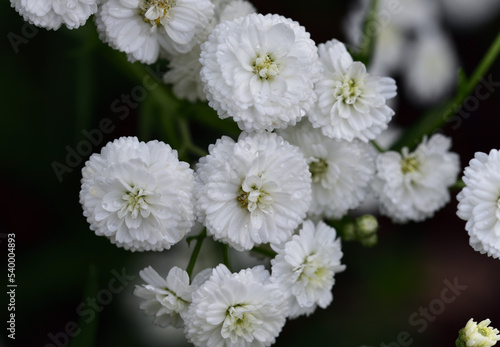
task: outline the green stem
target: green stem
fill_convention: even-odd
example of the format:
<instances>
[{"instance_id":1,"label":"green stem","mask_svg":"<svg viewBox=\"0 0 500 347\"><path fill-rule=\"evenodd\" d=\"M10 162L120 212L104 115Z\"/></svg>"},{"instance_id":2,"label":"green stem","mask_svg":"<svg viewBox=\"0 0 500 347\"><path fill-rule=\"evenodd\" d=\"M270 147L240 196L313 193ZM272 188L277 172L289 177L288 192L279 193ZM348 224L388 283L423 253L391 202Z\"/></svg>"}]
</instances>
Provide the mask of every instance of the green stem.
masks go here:
<instances>
[{"instance_id":1,"label":"green stem","mask_svg":"<svg viewBox=\"0 0 500 347\"><path fill-rule=\"evenodd\" d=\"M186 271L191 279L191 276L197 259L200 252L203 241L206 237L206 229L204 228L202 232L194 238L196 238L196 244L193 250L193 252L190 258L189 263L186 270Z\"/></svg>"},{"instance_id":2,"label":"green stem","mask_svg":"<svg viewBox=\"0 0 500 347\"><path fill-rule=\"evenodd\" d=\"M185 151L189 151L196 155L201 157L209 154L203 149L194 144L192 140L191 133L189 129L188 121L185 119L178 118L178 123L182 139L182 145L180 149L179 148L179 153L184 153Z\"/></svg>"},{"instance_id":3,"label":"green stem","mask_svg":"<svg viewBox=\"0 0 500 347\"><path fill-rule=\"evenodd\" d=\"M464 188L466 186L464 182L460 179L454 184L454 185L450 187L450 189L455 190L460 190Z\"/></svg>"},{"instance_id":4,"label":"green stem","mask_svg":"<svg viewBox=\"0 0 500 347\"><path fill-rule=\"evenodd\" d=\"M355 61L359 61L366 65L368 65L373 54L377 32L377 25L379 25L377 22L377 16L378 4L379 0L372 0L370 8L363 26L363 33L362 38L361 47L359 52L353 54L353 58Z\"/></svg>"},{"instance_id":5,"label":"green stem","mask_svg":"<svg viewBox=\"0 0 500 347\"><path fill-rule=\"evenodd\" d=\"M380 153L382 153L386 151L375 141L373 140L369 142L375 147L375 149Z\"/></svg>"},{"instance_id":6,"label":"green stem","mask_svg":"<svg viewBox=\"0 0 500 347\"><path fill-rule=\"evenodd\" d=\"M404 147L415 147L425 135L429 135L441 128L458 110L463 103L466 97L472 93L481 79L489 69L500 53L500 32L469 79L463 78L460 83L456 95L446 103L433 109L428 112L411 126L407 128L403 135L391 148L392 150L399 151Z\"/></svg>"},{"instance_id":7,"label":"green stem","mask_svg":"<svg viewBox=\"0 0 500 347\"><path fill-rule=\"evenodd\" d=\"M257 246L256 246L252 248L252 252L253 251L260 254L264 255L270 258L274 258L277 254L277 253L269 249L264 248Z\"/></svg>"},{"instance_id":8,"label":"green stem","mask_svg":"<svg viewBox=\"0 0 500 347\"><path fill-rule=\"evenodd\" d=\"M475 88L481 79L486 73L490 68L493 63L496 59L500 51L500 34L499 32L494 41L485 55L482 60L480 64L472 74L470 78L467 86L467 90L466 94L469 95Z\"/></svg>"}]
</instances>

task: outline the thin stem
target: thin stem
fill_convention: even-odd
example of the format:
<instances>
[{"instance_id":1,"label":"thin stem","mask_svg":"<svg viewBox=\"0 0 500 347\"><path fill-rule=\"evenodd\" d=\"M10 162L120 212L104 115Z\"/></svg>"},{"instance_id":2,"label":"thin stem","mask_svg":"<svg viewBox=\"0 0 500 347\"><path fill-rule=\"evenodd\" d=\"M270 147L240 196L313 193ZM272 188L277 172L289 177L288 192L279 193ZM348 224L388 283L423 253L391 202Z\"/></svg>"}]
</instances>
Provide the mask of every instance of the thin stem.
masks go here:
<instances>
[{"instance_id":1,"label":"thin stem","mask_svg":"<svg viewBox=\"0 0 500 347\"><path fill-rule=\"evenodd\" d=\"M368 66L374 50L375 44L376 35L380 25L377 21L378 0L372 0L371 5L363 26L363 33L362 38L361 47L360 51L352 55L355 60L359 61Z\"/></svg>"},{"instance_id":2,"label":"thin stem","mask_svg":"<svg viewBox=\"0 0 500 347\"><path fill-rule=\"evenodd\" d=\"M500 51L500 33L499 33L487 52L479 65L476 69L472 74L469 80L467 87L467 95L471 93L479 82L480 80L486 73L490 68L493 63L496 59Z\"/></svg>"},{"instance_id":3,"label":"thin stem","mask_svg":"<svg viewBox=\"0 0 500 347\"><path fill-rule=\"evenodd\" d=\"M375 149L380 153L382 153L386 151L375 141L373 140L369 142L375 147Z\"/></svg>"},{"instance_id":4,"label":"thin stem","mask_svg":"<svg viewBox=\"0 0 500 347\"><path fill-rule=\"evenodd\" d=\"M194 144L192 140L191 134L189 128L187 119L178 118L178 123L182 139L182 146L179 152L188 151L192 152L192 153L201 157L209 154L203 149Z\"/></svg>"},{"instance_id":5,"label":"thin stem","mask_svg":"<svg viewBox=\"0 0 500 347\"><path fill-rule=\"evenodd\" d=\"M191 276L198 256L200 252L203 241L206 237L206 229L204 228L202 232L194 238L196 238L196 244L193 250L193 252L190 258L186 271L188 274L191 279Z\"/></svg>"},{"instance_id":6,"label":"thin stem","mask_svg":"<svg viewBox=\"0 0 500 347\"><path fill-rule=\"evenodd\" d=\"M472 93L481 79L489 69L500 53L500 33L499 33L487 52L469 79L462 79L455 96L446 103L433 109L428 112L416 122L412 126L408 127L399 140L390 149L398 151L405 147L414 147L419 143L424 135L429 135L442 127L458 110L463 103L466 97Z\"/></svg>"},{"instance_id":7,"label":"thin stem","mask_svg":"<svg viewBox=\"0 0 500 347\"><path fill-rule=\"evenodd\" d=\"M260 254L264 255L270 258L274 258L277 254L277 253L269 249L264 248L257 246L256 246L252 248L252 252L253 251Z\"/></svg>"}]
</instances>

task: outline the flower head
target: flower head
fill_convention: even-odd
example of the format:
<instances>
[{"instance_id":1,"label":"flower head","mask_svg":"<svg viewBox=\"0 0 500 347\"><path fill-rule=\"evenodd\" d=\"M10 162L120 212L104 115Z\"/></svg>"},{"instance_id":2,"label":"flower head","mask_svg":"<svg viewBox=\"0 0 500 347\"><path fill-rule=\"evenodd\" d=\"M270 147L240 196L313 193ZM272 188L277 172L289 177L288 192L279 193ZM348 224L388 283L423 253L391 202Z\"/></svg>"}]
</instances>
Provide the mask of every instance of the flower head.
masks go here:
<instances>
[{"instance_id":1,"label":"flower head","mask_svg":"<svg viewBox=\"0 0 500 347\"><path fill-rule=\"evenodd\" d=\"M339 219L350 209L358 207L364 200L370 188L370 183L375 174L375 164L369 145L356 140L349 142L331 139L323 135L319 129L315 129L305 120L296 126L288 128L278 133L291 143L299 147L307 160L312 177L312 202L308 214L313 215Z\"/></svg>"},{"instance_id":2,"label":"flower head","mask_svg":"<svg viewBox=\"0 0 500 347\"><path fill-rule=\"evenodd\" d=\"M462 219L467 221L465 227L470 237L470 245L477 251L495 258L500 258L500 152L497 150L492 150L488 153L477 152L464 171L463 181L466 185L457 196L458 204L458 208L457 215Z\"/></svg>"},{"instance_id":3,"label":"flower head","mask_svg":"<svg viewBox=\"0 0 500 347\"><path fill-rule=\"evenodd\" d=\"M150 266L140 271L141 278L147 283L136 287L134 291L134 295L145 300L138 306L146 314L155 317L154 323L162 327L171 326L179 328L185 324L182 317L187 311L188 306L191 302L191 297L193 289L189 284L189 277L187 272L177 267L173 267L169 272L165 280Z\"/></svg>"},{"instance_id":4,"label":"flower head","mask_svg":"<svg viewBox=\"0 0 500 347\"><path fill-rule=\"evenodd\" d=\"M320 69L318 62L316 46L305 29L296 22L278 15L251 14L244 17L222 22L214 28L207 42L203 43L200 61L202 62L201 76L210 106L216 110L221 118L232 117L242 130L253 131L272 130L276 128L284 128L295 123L302 118L315 101L313 83L317 80Z\"/></svg>"},{"instance_id":5,"label":"flower head","mask_svg":"<svg viewBox=\"0 0 500 347\"><path fill-rule=\"evenodd\" d=\"M259 133L249 134L243 133L236 143L228 137L224 137L209 147L210 155L201 158L196 170L198 216L205 224L210 235L240 250L249 250L256 244L272 242L277 243L284 242L304 219L311 200L311 176L305 159L298 148L289 144L274 133Z\"/></svg>"},{"instance_id":6,"label":"flower head","mask_svg":"<svg viewBox=\"0 0 500 347\"><path fill-rule=\"evenodd\" d=\"M173 92L179 98L188 100L194 102L198 100L202 101L206 101L206 96L203 90L203 86L200 75L200 71L202 66L199 60L201 51L200 45L207 40L208 36L215 25L224 20L230 20L236 18L255 12L255 9L251 3L245 0L219 0L213 2L215 6L215 11L209 22L202 33L198 34L198 40L201 43L196 45L189 52L172 56L169 60L169 71L164 75L163 79L165 83L173 85Z\"/></svg>"},{"instance_id":7,"label":"flower head","mask_svg":"<svg viewBox=\"0 0 500 347\"><path fill-rule=\"evenodd\" d=\"M351 141L356 138L366 142L372 140L384 130L394 114L393 110L386 104L386 100L396 96L396 87L395 82L392 78L374 76L367 73L366 68L361 62L354 62L343 43L336 40L331 40L318 46L320 60L324 71L321 78L315 85L315 92L318 98L316 106L308 112L309 119L314 126L321 129L324 135L333 138Z\"/></svg>"},{"instance_id":8,"label":"flower head","mask_svg":"<svg viewBox=\"0 0 500 347\"><path fill-rule=\"evenodd\" d=\"M340 240L336 238L336 231L321 221L316 226L312 221L308 220L303 223L298 235L294 235L291 240L287 242L272 261L272 277L278 284L290 301L290 317L294 318L300 315L312 313L317 307L326 308L331 302L333 298L331 291L334 284L334 274L344 270L346 266L339 263L342 255Z\"/></svg>"},{"instance_id":9,"label":"flower head","mask_svg":"<svg viewBox=\"0 0 500 347\"><path fill-rule=\"evenodd\" d=\"M105 145L100 154L93 154L82 170L80 201L91 230L95 231L96 235L107 237L118 246L133 251L155 250L159 251L168 248L181 240L194 224L193 192L192 194L194 179L193 172L187 163L179 162L176 151L166 144L158 141L140 142L134 137L123 137Z\"/></svg>"},{"instance_id":10,"label":"flower head","mask_svg":"<svg viewBox=\"0 0 500 347\"><path fill-rule=\"evenodd\" d=\"M192 302L187 313L185 331L188 340L196 346L209 346L213 347L236 346L255 347L268 346L274 343L285 322L288 307L279 287L269 281L269 272L262 266L242 270L237 273L232 273L222 264L214 269L211 277L194 292Z\"/></svg>"},{"instance_id":11,"label":"flower head","mask_svg":"<svg viewBox=\"0 0 500 347\"><path fill-rule=\"evenodd\" d=\"M450 95L457 83L457 78L458 61L456 53L451 40L443 30L431 29L426 30L420 30L415 40L406 47L407 57L404 61L402 73L404 77L403 80L411 102L427 105L434 104Z\"/></svg>"},{"instance_id":12,"label":"flower head","mask_svg":"<svg viewBox=\"0 0 500 347\"><path fill-rule=\"evenodd\" d=\"M448 202L450 197L448 188L455 183L459 170L459 158L457 154L449 151L451 144L451 140L443 135L437 134L428 139L425 138L415 151L410 153L406 147L401 153L390 151L378 155L376 162L377 173L372 185L375 194L379 200L381 213L390 217L393 221L401 223L409 221L421 221L431 216Z\"/></svg>"},{"instance_id":13,"label":"flower head","mask_svg":"<svg viewBox=\"0 0 500 347\"><path fill-rule=\"evenodd\" d=\"M492 322L488 319L485 319L478 324L471 318L463 329L460 330L458 338L456 342L457 347L490 347L495 345L500 339L499 330L488 325Z\"/></svg>"},{"instance_id":14,"label":"flower head","mask_svg":"<svg viewBox=\"0 0 500 347\"><path fill-rule=\"evenodd\" d=\"M213 13L213 4L208 0L109 0L102 5L96 15L97 28L101 39L115 49L125 52L131 62L140 61L144 63L154 63L160 55L172 55L189 52L198 43L197 35L203 31Z\"/></svg>"},{"instance_id":15,"label":"flower head","mask_svg":"<svg viewBox=\"0 0 500 347\"><path fill-rule=\"evenodd\" d=\"M63 24L69 29L74 29L83 25L92 14L96 13L98 8L97 4L98 0L73 0L69 1L51 0L42 1L34 0L10 0L11 6L27 21L36 26L42 27L51 30L57 30Z\"/></svg>"}]
</instances>

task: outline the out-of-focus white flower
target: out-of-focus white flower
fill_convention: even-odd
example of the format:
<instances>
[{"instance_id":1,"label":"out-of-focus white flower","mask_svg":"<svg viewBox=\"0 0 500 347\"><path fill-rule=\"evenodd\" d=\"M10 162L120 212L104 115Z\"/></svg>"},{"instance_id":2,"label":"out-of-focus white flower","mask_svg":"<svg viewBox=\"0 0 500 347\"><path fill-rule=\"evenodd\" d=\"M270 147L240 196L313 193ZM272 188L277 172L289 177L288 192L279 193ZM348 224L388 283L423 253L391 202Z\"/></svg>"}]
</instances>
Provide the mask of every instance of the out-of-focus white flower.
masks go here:
<instances>
[{"instance_id":1,"label":"out-of-focus white flower","mask_svg":"<svg viewBox=\"0 0 500 347\"><path fill-rule=\"evenodd\" d=\"M169 58L169 69L163 78L165 83L173 85L173 91L176 96L181 99L186 99L192 102L199 100L206 101L206 96L203 90L203 85L200 76L200 71L202 66L199 60L201 49L200 45L207 40L208 36L215 25L224 20L231 20L255 12L255 9L251 3L245 0L218 0L213 2L215 5L214 15L210 19L202 33L198 35L198 41L201 43L196 45L188 53L175 55Z\"/></svg>"},{"instance_id":2,"label":"out-of-focus white flower","mask_svg":"<svg viewBox=\"0 0 500 347\"><path fill-rule=\"evenodd\" d=\"M496 0L441 0L442 9L447 20L451 25L457 28L469 29L473 27L486 24L487 22L495 17L500 9L500 2Z\"/></svg>"},{"instance_id":3,"label":"out-of-focus white flower","mask_svg":"<svg viewBox=\"0 0 500 347\"><path fill-rule=\"evenodd\" d=\"M221 118L232 117L242 130L251 131L271 130L294 125L305 115L316 99L312 86L319 76L320 68L317 59L317 47L304 28L290 19L277 15L251 14L234 20L222 22L214 28L207 41L202 45L201 60L202 65L201 76L210 106L215 109Z\"/></svg>"},{"instance_id":4,"label":"out-of-focus white flower","mask_svg":"<svg viewBox=\"0 0 500 347\"><path fill-rule=\"evenodd\" d=\"M83 25L92 14L96 13L98 7L97 0L71 0L67 1L55 0L10 0L11 6L27 21L36 26L42 27L51 30L57 30L63 24L69 29L74 29Z\"/></svg>"},{"instance_id":5,"label":"out-of-focus white flower","mask_svg":"<svg viewBox=\"0 0 500 347\"><path fill-rule=\"evenodd\" d=\"M208 233L239 250L250 250L255 244L285 242L305 217L311 200L311 176L305 158L297 147L293 146L274 133L258 133L250 134L243 133L237 143L225 136L209 147L209 155L201 158L196 170L198 218L206 225Z\"/></svg>"},{"instance_id":6,"label":"out-of-focus white flower","mask_svg":"<svg viewBox=\"0 0 500 347\"><path fill-rule=\"evenodd\" d=\"M436 28L432 29L427 28L419 30L415 40L408 44L405 50L405 57L403 60L402 68L403 80L409 100L414 103L418 103L423 105L434 104L448 96L453 92L457 82L458 61L455 50L449 37L440 29Z\"/></svg>"},{"instance_id":7,"label":"out-of-focus white flower","mask_svg":"<svg viewBox=\"0 0 500 347\"><path fill-rule=\"evenodd\" d=\"M339 219L351 209L357 208L366 197L370 187L370 183L375 174L375 164L369 145L356 140L350 142L334 140L323 135L319 129L314 129L309 122L303 121L296 126L287 128L278 133L291 143L299 147L307 160L312 177L312 202L308 214L330 218Z\"/></svg>"},{"instance_id":8,"label":"out-of-focus white flower","mask_svg":"<svg viewBox=\"0 0 500 347\"><path fill-rule=\"evenodd\" d=\"M470 236L470 245L477 251L495 258L500 258L500 151L493 149L488 154L480 152L475 153L474 158L469 162L469 166L465 168L463 179L465 186L456 197L459 202L457 214L461 219L467 221L465 228Z\"/></svg>"},{"instance_id":9,"label":"out-of-focus white flower","mask_svg":"<svg viewBox=\"0 0 500 347\"><path fill-rule=\"evenodd\" d=\"M321 221L315 226L312 221L306 220L298 234L293 236L291 240L286 243L283 248L272 261L272 277L289 299L290 303L289 318L294 318L300 315L312 313L317 307L326 308L333 299L331 291L335 281L333 275L344 270L346 266L339 263L343 255L341 248L340 239L336 239L336 231Z\"/></svg>"},{"instance_id":10,"label":"out-of-focus white flower","mask_svg":"<svg viewBox=\"0 0 500 347\"><path fill-rule=\"evenodd\" d=\"M194 288L190 286L187 272L177 267L173 267L169 272L165 280L150 266L140 271L141 278L147 283L136 287L134 291L134 295L145 300L138 306L147 315L154 316L154 323L162 327L171 326L176 328L180 328L184 326L183 315L187 312L188 306L191 302L191 296Z\"/></svg>"},{"instance_id":11,"label":"out-of-focus white flower","mask_svg":"<svg viewBox=\"0 0 500 347\"><path fill-rule=\"evenodd\" d=\"M134 137L122 137L106 145L99 154L93 154L82 169L80 200L83 210L91 229L99 236L105 236L118 246L133 251L155 250L160 251L170 247L181 240L194 224L193 189L194 179L193 172L187 163L178 160L176 151L166 144L158 141L140 142Z\"/></svg>"},{"instance_id":12,"label":"out-of-focus white flower","mask_svg":"<svg viewBox=\"0 0 500 347\"><path fill-rule=\"evenodd\" d=\"M389 23L385 26L381 27L375 39L375 42L372 59L367 67L370 73L381 76L391 76L397 73L399 70L403 61L403 56L405 45L405 37L403 32L396 26Z\"/></svg>"},{"instance_id":13,"label":"out-of-focus white flower","mask_svg":"<svg viewBox=\"0 0 500 347\"><path fill-rule=\"evenodd\" d=\"M385 0L379 1L376 13L375 23L366 29L367 31L363 34L365 20L367 16L372 2L369 0L358 0L351 7L343 22L343 26L348 42L358 48L365 43L362 42L364 36L368 35L375 40L375 45L378 45L381 41L380 35L385 35L386 30L397 31L403 35L412 31L418 28L423 28L432 25L439 21L440 12L438 4L430 0L421 0L417 1L409 0Z\"/></svg>"},{"instance_id":14,"label":"out-of-focus white flower","mask_svg":"<svg viewBox=\"0 0 500 347\"><path fill-rule=\"evenodd\" d=\"M488 319L485 319L478 324L471 318L463 329L460 330L458 339L457 340L457 346L462 347L490 347L495 345L500 339L499 330L488 325L492 322Z\"/></svg>"},{"instance_id":15,"label":"out-of-focus white flower","mask_svg":"<svg viewBox=\"0 0 500 347\"><path fill-rule=\"evenodd\" d=\"M308 114L310 120L314 127L320 128L325 136L342 140L351 141L356 138L366 142L374 139L384 130L395 113L385 102L396 95L396 85L394 79L387 77L380 77L368 74L364 65L360 62L354 62L343 43L334 39L318 46L320 60L324 70L321 79L315 84L315 92L318 98L316 106L312 108Z\"/></svg>"},{"instance_id":16,"label":"out-of-focus white flower","mask_svg":"<svg viewBox=\"0 0 500 347\"><path fill-rule=\"evenodd\" d=\"M257 347L270 346L276 339L285 323L288 310L288 306L283 294L277 285L269 281L270 273L262 266L258 266L235 273L231 273L222 263L214 269L211 277L194 292L192 302L188 310L185 322L185 333L188 340L196 346L225 347L240 346Z\"/></svg>"},{"instance_id":17,"label":"out-of-focus white flower","mask_svg":"<svg viewBox=\"0 0 500 347\"><path fill-rule=\"evenodd\" d=\"M423 28L439 21L440 12L439 11L439 5L436 1L430 0L421 0L417 1L409 0L382 0L379 12L379 25L384 25L385 22L389 21L403 30L413 30L416 28Z\"/></svg>"},{"instance_id":18,"label":"out-of-focus white flower","mask_svg":"<svg viewBox=\"0 0 500 347\"><path fill-rule=\"evenodd\" d=\"M376 161L377 173L372 185L375 193L379 200L381 213L391 218L394 222L403 223L409 221L421 221L431 216L448 202L450 198L448 188L455 183L459 170L459 158L457 154L449 151L452 140L440 134L436 134L429 139L424 139L414 152L410 153L406 146L401 153L393 151L382 153L378 156Z\"/></svg>"},{"instance_id":19,"label":"out-of-focus white flower","mask_svg":"<svg viewBox=\"0 0 500 347\"><path fill-rule=\"evenodd\" d=\"M96 16L97 27L101 39L115 49L125 52L130 62L139 61L150 64L155 62L162 55L173 55L189 52L198 42L197 37L204 29L213 13L213 4L208 0L108 0L100 8Z\"/></svg>"}]
</instances>

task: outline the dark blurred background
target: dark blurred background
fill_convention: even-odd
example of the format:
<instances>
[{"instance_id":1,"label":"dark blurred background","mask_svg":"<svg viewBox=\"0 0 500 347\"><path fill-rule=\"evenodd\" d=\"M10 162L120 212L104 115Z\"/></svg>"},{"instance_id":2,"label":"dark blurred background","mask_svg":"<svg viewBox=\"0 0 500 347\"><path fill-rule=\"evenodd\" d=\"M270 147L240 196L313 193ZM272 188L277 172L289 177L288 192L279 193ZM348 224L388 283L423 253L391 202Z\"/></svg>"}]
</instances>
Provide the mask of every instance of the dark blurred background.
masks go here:
<instances>
[{"instance_id":1,"label":"dark blurred background","mask_svg":"<svg viewBox=\"0 0 500 347\"><path fill-rule=\"evenodd\" d=\"M0 179L4 184L0 198L1 283L7 285L6 233L16 233L16 340L6 339L6 328L8 295L2 294L0 346L93 346L183 346L183 337L171 329L163 330L152 325L152 318L143 315L138 309L139 300L132 296L134 285L142 283L137 272L148 265L167 271L172 265L187 266L188 256L184 242L170 251L152 254L131 253L117 248L104 238L95 236L84 219L78 200L82 167L92 151L97 153L106 142L124 135L138 135L146 141L156 137L168 142L162 133L148 132L137 125L143 111L141 104L129 108L129 116L121 117L110 107L142 82L136 75L127 73L127 63L124 57L99 41L92 20L80 29L72 31L62 28L55 32L30 26L4 1L0 6L2 88L0 137L1 143ZM490 318L494 327L500 328L500 261L477 253L469 246L465 223L456 216L456 189L449 204L427 222L395 225L385 218L380 218L379 243L371 249L349 242L343 243L345 272L337 275L333 302L327 310L318 309L313 315L287 322L275 346L393 346L453 346L459 329L472 317L477 321ZM346 38L342 24L352 2L315 0L307 1L252 1L260 13L277 13L296 20L306 28L318 44L335 37L343 42ZM464 168L476 152L500 147L499 128L500 93L495 91L458 126L445 125L444 132L453 138L453 150L459 153ZM460 29L442 22L451 38L461 65L467 74L472 71L500 30L500 15L472 28ZM404 89L398 82L400 94L394 123L405 128L424 112L425 108L407 100ZM114 129L89 149L80 146L87 130L98 129L100 120L105 117L111 119ZM191 119L191 129L203 147L223 134ZM198 269L215 264L220 260L207 253ZM122 286L111 294L109 284L119 272ZM500 64L496 61L490 71L493 81L500 81ZM457 292L443 291L453 283L459 284Z\"/></svg>"}]
</instances>

